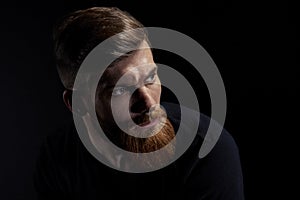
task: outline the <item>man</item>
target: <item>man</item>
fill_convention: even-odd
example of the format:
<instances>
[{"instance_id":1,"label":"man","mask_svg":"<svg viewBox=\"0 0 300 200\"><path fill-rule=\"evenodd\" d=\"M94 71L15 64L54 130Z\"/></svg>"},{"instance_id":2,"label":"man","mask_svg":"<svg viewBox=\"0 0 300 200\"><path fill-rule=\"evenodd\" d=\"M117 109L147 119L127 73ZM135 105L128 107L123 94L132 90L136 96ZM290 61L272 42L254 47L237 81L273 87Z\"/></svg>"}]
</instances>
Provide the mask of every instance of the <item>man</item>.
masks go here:
<instances>
[{"instance_id":1,"label":"man","mask_svg":"<svg viewBox=\"0 0 300 200\"><path fill-rule=\"evenodd\" d=\"M143 25L127 13L115 8L96 7L75 12L65 17L57 27L54 35L56 59L60 77L66 89L62 97L66 105L83 124L84 128L80 131L73 123L65 130L48 138L42 149L40 158L37 163L36 184L39 199L189 199L193 200L200 199L243 199L243 185L238 150L231 136L224 129L219 140L213 149L205 158L199 159L198 154L210 120L202 114L197 134L188 150L178 159L170 164L165 163L173 159L177 149L176 142L176 134L178 130L182 112L177 105L168 103L160 106L161 87L156 65L153 58L146 32L142 29ZM112 37L114 38L104 51L104 55L113 59L109 66L99 66L99 71L95 73L89 73L77 82L78 71L84 60L96 46ZM89 140L106 164L99 162L85 147L84 142L78 136L78 132L88 135ZM97 127L101 127L106 137L119 148L136 156L125 158L122 153L116 154L112 151ZM91 89L90 80L97 79L97 73L102 75L96 87L95 99L89 96ZM148 173L127 173L136 168L147 169ZM196 119L194 111L188 111L191 122ZM150 157L142 156L161 151L160 156ZM78 97L75 101L82 105L74 108L74 96ZM95 104L96 115L92 116L93 110Z\"/></svg>"}]
</instances>

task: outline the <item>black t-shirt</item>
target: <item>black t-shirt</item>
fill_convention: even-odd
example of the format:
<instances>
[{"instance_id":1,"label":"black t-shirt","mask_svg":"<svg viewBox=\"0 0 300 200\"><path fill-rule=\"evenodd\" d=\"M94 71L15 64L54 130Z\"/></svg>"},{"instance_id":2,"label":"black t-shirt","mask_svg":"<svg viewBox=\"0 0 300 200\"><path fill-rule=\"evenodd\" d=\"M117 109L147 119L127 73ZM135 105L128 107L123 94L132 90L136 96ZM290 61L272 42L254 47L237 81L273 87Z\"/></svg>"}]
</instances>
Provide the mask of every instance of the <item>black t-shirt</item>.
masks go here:
<instances>
[{"instance_id":1,"label":"black t-shirt","mask_svg":"<svg viewBox=\"0 0 300 200\"><path fill-rule=\"evenodd\" d=\"M198 154L209 124L211 119L201 114L198 132L191 145L188 149L181 157L171 164L166 167L156 171L145 173L129 173L118 171L108 167L100 162L89 153L84 146L79 138L73 123L71 123L63 130L48 137L42 147L37 163L37 168L35 176L35 184L39 199L45 199L100 200L104 199L157 200L177 199L198 200L203 199L214 200L218 199L223 200L244 200L242 173L239 156L238 149L233 139L226 130L223 130L218 141L212 150L206 157L199 159ZM171 104L165 104L169 119L176 130L180 122L180 110ZM196 113L191 113L190 120L194 120L193 115Z\"/></svg>"}]
</instances>

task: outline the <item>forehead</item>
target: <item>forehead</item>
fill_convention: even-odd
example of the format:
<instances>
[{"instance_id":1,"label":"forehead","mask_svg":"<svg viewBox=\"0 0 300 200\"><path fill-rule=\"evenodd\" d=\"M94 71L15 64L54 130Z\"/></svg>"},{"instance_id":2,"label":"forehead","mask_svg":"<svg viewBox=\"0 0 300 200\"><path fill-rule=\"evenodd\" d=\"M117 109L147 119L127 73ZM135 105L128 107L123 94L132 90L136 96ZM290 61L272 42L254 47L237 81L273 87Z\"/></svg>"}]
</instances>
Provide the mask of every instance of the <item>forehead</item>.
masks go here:
<instances>
[{"instance_id":1,"label":"forehead","mask_svg":"<svg viewBox=\"0 0 300 200\"><path fill-rule=\"evenodd\" d=\"M155 67L155 62L154 64L152 53L150 49L148 48L144 48L146 49L140 49L134 52L127 57L124 58L119 61L113 65L113 66L106 69L103 75L104 80L103 80L105 85L105 82L114 82L114 83L122 76L126 73L131 74L137 74L141 75L146 74L150 71Z\"/></svg>"}]
</instances>

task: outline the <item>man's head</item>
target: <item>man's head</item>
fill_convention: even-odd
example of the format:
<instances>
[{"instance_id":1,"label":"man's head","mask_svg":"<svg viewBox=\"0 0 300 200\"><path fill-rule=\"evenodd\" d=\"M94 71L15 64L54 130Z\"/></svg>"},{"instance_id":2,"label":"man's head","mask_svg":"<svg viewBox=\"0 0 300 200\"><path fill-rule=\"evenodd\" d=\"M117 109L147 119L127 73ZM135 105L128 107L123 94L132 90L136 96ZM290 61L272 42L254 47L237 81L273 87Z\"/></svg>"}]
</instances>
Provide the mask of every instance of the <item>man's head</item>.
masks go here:
<instances>
[{"instance_id":1,"label":"man's head","mask_svg":"<svg viewBox=\"0 0 300 200\"><path fill-rule=\"evenodd\" d=\"M115 8L92 8L84 10L78 11L66 16L58 26L54 35L55 43L55 50L58 69L62 81L68 92L64 92L64 101L71 110L71 91L77 90L73 87L77 72L81 64L90 51L100 43L109 38L118 34L118 37L113 41L112 48L107 50L108 56L115 56L116 60L108 66L99 66L105 69L99 82L96 92L95 104L96 112L100 125L112 141L123 148L135 152L147 152L159 149L168 143L174 136L174 131L172 126L168 120L161 120L165 118L165 114L159 107L160 102L161 88L160 81L157 75L157 67L154 62L146 33L143 31L136 32L131 30L138 28L143 28L142 24L127 13ZM137 138L125 133L148 132L155 133L150 138ZM121 130L117 124L126 128ZM133 51L128 51L128 49L138 49ZM160 126L161 123L166 126Z\"/></svg>"},{"instance_id":2,"label":"man's head","mask_svg":"<svg viewBox=\"0 0 300 200\"><path fill-rule=\"evenodd\" d=\"M157 74L157 67L153 60L152 53L147 43L142 43L139 50L134 51L127 57L123 58L105 71L98 85L95 102L97 116L102 128L109 133L114 133L108 135L111 140L121 147L134 152L143 152L154 151L161 148L165 145L169 143L174 136L174 131L172 126L166 118L166 113L160 107L160 103L161 87L159 78ZM152 137L138 139L133 136L141 136L142 134Z\"/></svg>"},{"instance_id":3,"label":"man's head","mask_svg":"<svg viewBox=\"0 0 300 200\"><path fill-rule=\"evenodd\" d=\"M77 11L65 16L56 26L54 30L54 46L56 62L58 71L63 84L67 89L72 90L74 85L76 74L81 64L90 51L106 39L119 33L121 33L113 45L113 49L112 49L106 53L117 57L126 52L129 46L139 46L147 38L145 33L135 34L138 32L131 32L129 31L138 28L143 28L143 25L135 19L130 14L115 8L97 7Z\"/></svg>"}]
</instances>

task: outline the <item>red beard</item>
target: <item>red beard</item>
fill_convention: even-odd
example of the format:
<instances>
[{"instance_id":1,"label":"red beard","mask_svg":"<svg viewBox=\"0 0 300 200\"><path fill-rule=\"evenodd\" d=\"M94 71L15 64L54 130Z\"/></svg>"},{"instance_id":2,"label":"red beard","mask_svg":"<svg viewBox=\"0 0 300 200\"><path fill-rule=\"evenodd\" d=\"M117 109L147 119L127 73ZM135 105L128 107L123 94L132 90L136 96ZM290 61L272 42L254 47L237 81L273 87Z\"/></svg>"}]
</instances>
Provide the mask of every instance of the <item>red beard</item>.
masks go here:
<instances>
[{"instance_id":1,"label":"red beard","mask_svg":"<svg viewBox=\"0 0 300 200\"><path fill-rule=\"evenodd\" d=\"M148 122L151 115L151 118L160 119L156 127L160 127L160 131L156 128L149 129L147 131L151 132L150 137L145 138L135 137L131 135L139 135L137 134L133 134L129 135L118 128L112 129L112 127L118 127L116 126L111 126L105 132L108 137L114 144L123 149L130 152L137 153L135 159L131 161L139 165L155 166L158 163L164 163L164 161L168 160L174 156L175 150L175 144L170 142L175 138L175 132L173 127L170 121L166 117L166 113L162 110L154 110L148 115L143 116L138 119L133 119L134 122L138 124L143 124ZM152 159L153 160L145 160L141 161L138 153L148 153L156 151L161 149L160 156ZM161 148L166 147L163 149Z\"/></svg>"},{"instance_id":2,"label":"red beard","mask_svg":"<svg viewBox=\"0 0 300 200\"><path fill-rule=\"evenodd\" d=\"M171 140L175 137L175 133L174 129L172 125L168 119L167 118L162 128L154 135L147 138L140 138L127 134L123 132L121 133L119 145L125 150L136 153L147 153L155 151L160 149L171 142ZM148 130L151 131L156 131L154 130Z\"/></svg>"}]
</instances>

